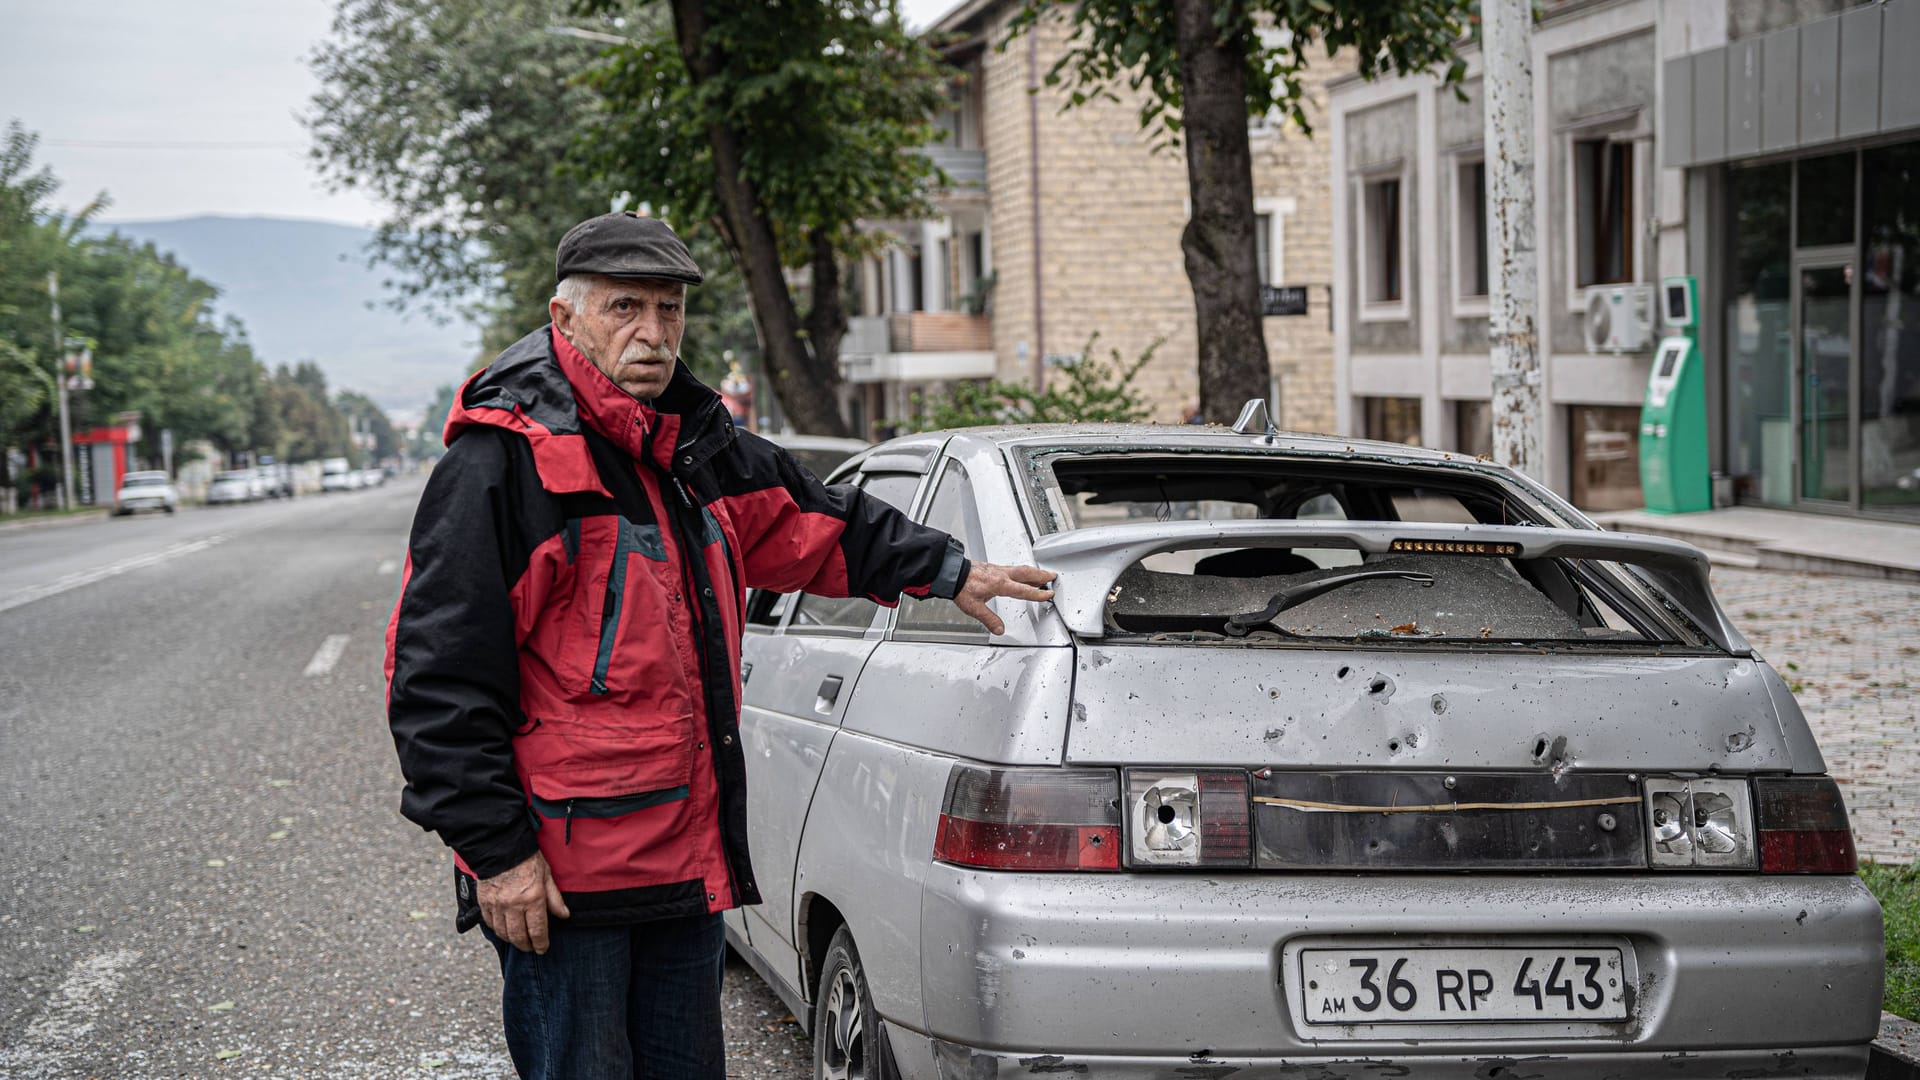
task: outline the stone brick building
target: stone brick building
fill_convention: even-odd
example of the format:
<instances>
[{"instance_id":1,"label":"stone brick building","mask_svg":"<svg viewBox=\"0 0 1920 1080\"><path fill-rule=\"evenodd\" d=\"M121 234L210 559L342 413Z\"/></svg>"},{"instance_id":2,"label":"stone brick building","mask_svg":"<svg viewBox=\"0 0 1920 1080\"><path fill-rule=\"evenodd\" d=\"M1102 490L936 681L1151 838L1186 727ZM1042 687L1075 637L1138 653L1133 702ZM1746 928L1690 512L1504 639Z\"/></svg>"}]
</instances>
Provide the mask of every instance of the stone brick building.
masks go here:
<instances>
[{"instance_id":1,"label":"stone brick building","mask_svg":"<svg viewBox=\"0 0 1920 1080\"><path fill-rule=\"evenodd\" d=\"M1135 380L1158 420L1180 420L1197 400L1195 313L1180 243L1189 205L1184 154L1176 147L1159 150L1139 125L1139 100L1099 101L1064 111L1065 91L1043 85L1046 73L1066 50L1071 30L1061 17L1007 43L1014 0L967 0L928 30L953 42L945 55L958 71L945 143L930 150L953 179L934 221L884 224L901 242L860 269L862 307L846 352L855 424L868 431L909 410L911 392L954 378L1038 379L1077 356L1096 332L1098 353L1132 360L1160 339L1154 359ZM1320 432L1333 428L1331 172L1329 144L1274 121L1251 127L1261 259L1266 284L1308 287L1307 314L1264 320L1283 426ZM1325 133L1326 81L1352 71L1350 60L1322 56L1308 74L1306 111L1317 132Z\"/></svg>"}]
</instances>

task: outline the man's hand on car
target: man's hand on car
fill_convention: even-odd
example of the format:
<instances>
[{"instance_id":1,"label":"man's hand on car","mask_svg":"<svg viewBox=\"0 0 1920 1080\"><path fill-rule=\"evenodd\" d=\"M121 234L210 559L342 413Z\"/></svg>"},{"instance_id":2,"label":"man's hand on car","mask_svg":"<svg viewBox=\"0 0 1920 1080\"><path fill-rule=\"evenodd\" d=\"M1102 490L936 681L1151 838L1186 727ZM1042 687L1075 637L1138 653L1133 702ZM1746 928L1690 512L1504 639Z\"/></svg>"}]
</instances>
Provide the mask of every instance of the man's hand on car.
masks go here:
<instances>
[{"instance_id":1,"label":"man's hand on car","mask_svg":"<svg viewBox=\"0 0 1920 1080\"><path fill-rule=\"evenodd\" d=\"M977 562L971 564L966 580L954 601L961 611L981 622L993 636L1005 633L1004 622L988 607L988 601L997 597L1007 597L1034 602L1052 600L1053 590L1040 587L1050 584L1057 576L1054 572L1031 566L1004 566Z\"/></svg>"},{"instance_id":2,"label":"man's hand on car","mask_svg":"<svg viewBox=\"0 0 1920 1080\"><path fill-rule=\"evenodd\" d=\"M568 918L570 913L542 855L537 852L522 863L497 875L477 881L477 898L485 924L494 933L520 950L544 955L549 947L549 913L556 918Z\"/></svg>"}]
</instances>

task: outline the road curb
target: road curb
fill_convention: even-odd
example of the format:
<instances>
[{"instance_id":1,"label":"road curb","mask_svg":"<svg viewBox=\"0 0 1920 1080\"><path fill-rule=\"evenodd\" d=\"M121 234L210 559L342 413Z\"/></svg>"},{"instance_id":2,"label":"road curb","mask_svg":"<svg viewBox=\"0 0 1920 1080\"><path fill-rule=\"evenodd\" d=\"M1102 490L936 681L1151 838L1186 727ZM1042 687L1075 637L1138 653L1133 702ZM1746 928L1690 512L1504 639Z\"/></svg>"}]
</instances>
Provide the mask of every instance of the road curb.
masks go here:
<instances>
[{"instance_id":1,"label":"road curb","mask_svg":"<svg viewBox=\"0 0 1920 1080\"><path fill-rule=\"evenodd\" d=\"M1920 1080L1920 1025L1889 1013L1883 1013L1879 1037L1873 1043L1866 1080Z\"/></svg>"},{"instance_id":2,"label":"road curb","mask_svg":"<svg viewBox=\"0 0 1920 1080\"><path fill-rule=\"evenodd\" d=\"M0 520L0 534L63 527L105 520L111 516L111 510L101 509L93 512L86 512L50 517L38 517L20 521L6 522Z\"/></svg>"}]
</instances>

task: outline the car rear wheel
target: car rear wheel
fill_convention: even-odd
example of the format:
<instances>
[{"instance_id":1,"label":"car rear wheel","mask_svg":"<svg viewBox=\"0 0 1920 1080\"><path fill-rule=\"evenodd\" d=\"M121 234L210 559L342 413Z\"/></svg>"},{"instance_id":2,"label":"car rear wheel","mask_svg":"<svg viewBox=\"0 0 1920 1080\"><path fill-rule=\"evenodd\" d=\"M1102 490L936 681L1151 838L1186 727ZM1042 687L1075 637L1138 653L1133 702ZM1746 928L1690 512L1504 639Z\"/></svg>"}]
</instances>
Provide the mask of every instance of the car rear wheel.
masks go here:
<instances>
[{"instance_id":1,"label":"car rear wheel","mask_svg":"<svg viewBox=\"0 0 1920 1080\"><path fill-rule=\"evenodd\" d=\"M816 1080L898 1080L898 1071L886 1042L850 931L844 926L837 931L828 948L815 1001L814 1050Z\"/></svg>"}]
</instances>

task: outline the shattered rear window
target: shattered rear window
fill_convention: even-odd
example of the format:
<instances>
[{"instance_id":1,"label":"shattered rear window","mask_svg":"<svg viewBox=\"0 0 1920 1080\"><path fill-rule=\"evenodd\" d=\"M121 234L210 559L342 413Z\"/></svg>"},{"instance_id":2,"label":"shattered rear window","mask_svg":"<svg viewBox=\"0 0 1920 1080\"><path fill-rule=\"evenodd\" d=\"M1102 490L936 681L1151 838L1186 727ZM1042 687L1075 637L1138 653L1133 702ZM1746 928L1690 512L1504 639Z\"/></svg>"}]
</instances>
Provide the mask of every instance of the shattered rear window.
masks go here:
<instances>
[{"instance_id":1,"label":"shattered rear window","mask_svg":"<svg viewBox=\"0 0 1920 1080\"><path fill-rule=\"evenodd\" d=\"M1105 617L1110 631L1176 640L1269 642L1297 638L1401 642L1698 644L1704 639L1627 566L1602 561L1410 552L1367 555L1334 542L1290 547L1182 548L1145 557L1122 572L1108 596ZM1031 450L1026 473L1035 518L1045 533L1143 522L1283 520L1566 527L1572 523L1496 477L1467 470L1279 454L1123 450L1096 451Z\"/></svg>"}]
</instances>

